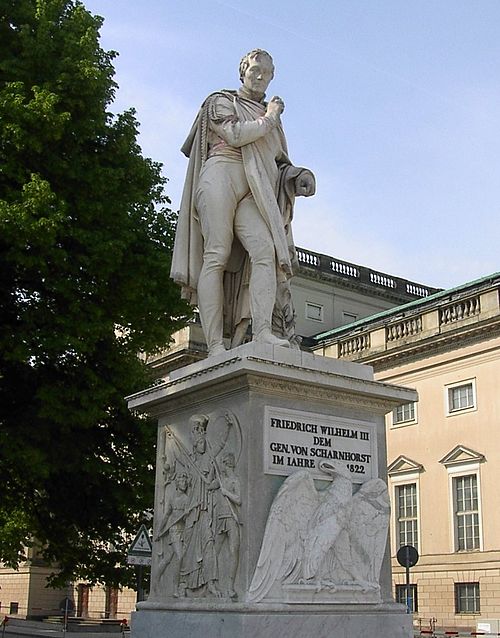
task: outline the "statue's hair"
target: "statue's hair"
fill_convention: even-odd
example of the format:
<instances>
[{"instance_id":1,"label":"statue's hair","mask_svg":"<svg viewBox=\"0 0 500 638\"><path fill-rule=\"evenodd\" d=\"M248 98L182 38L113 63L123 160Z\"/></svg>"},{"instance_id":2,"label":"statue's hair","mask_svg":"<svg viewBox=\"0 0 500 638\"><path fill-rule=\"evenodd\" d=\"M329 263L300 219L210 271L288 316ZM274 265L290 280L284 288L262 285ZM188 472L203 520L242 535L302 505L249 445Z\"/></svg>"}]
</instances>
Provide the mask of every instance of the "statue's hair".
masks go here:
<instances>
[{"instance_id":1,"label":"statue's hair","mask_svg":"<svg viewBox=\"0 0 500 638\"><path fill-rule=\"evenodd\" d=\"M186 478L186 479L188 486L190 486L192 481L191 482L191 477L187 471L183 470L181 470L176 474L175 481L177 482L178 479L182 477Z\"/></svg>"},{"instance_id":2,"label":"statue's hair","mask_svg":"<svg viewBox=\"0 0 500 638\"><path fill-rule=\"evenodd\" d=\"M209 419L208 415L200 414L196 414L190 417L190 422L192 425L192 430L206 431Z\"/></svg>"},{"instance_id":3,"label":"statue's hair","mask_svg":"<svg viewBox=\"0 0 500 638\"><path fill-rule=\"evenodd\" d=\"M249 65L251 60L261 56L267 57L274 69L274 64L272 56L266 51L262 49L254 49L248 53L241 59L239 67L240 79L242 83L246 71Z\"/></svg>"}]
</instances>

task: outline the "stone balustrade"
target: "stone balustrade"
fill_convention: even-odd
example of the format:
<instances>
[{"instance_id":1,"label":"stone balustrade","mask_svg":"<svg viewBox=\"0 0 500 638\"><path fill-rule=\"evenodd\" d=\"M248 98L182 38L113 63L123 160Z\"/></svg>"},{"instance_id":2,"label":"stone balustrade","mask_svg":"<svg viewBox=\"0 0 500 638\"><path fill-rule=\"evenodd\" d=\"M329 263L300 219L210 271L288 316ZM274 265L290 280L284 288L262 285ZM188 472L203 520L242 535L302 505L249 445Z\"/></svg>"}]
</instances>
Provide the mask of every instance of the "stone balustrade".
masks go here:
<instances>
[{"instance_id":1,"label":"stone balustrade","mask_svg":"<svg viewBox=\"0 0 500 638\"><path fill-rule=\"evenodd\" d=\"M412 317L390 325L386 329L386 340L389 342L396 341L405 337L416 335L422 331L423 323L421 315L416 317Z\"/></svg>"},{"instance_id":2,"label":"stone balustrade","mask_svg":"<svg viewBox=\"0 0 500 638\"><path fill-rule=\"evenodd\" d=\"M480 298L479 294L469 299L461 300L446 306L439 311L439 321L440 325L445 325L475 316L479 314L481 310Z\"/></svg>"},{"instance_id":3,"label":"stone balustrade","mask_svg":"<svg viewBox=\"0 0 500 638\"><path fill-rule=\"evenodd\" d=\"M428 300L423 299L384 313L384 317L377 316L356 322L350 331L348 327L332 331L332 335L324 335L323 353L329 356L350 360L367 360L398 349L409 347L423 341L439 337L456 339L456 334L462 330L470 332L476 326L483 328L493 322L500 323L500 282L494 286L475 294L462 294L450 300L453 295L447 295L445 291ZM317 345L321 345L321 339L317 339Z\"/></svg>"},{"instance_id":4,"label":"stone balustrade","mask_svg":"<svg viewBox=\"0 0 500 638\"><path fill-rule=\"evenodd\" d=\"M370 272L369 275L370 281L375 284L389 288L396 288L397 284L395 280L391 277L377 272Z\"/></svg>"},{"instance_id":5,"label":"stone balustrade","mask_svg":"<svg viewBox=\"0 0 500 638\"><path fill-rule=\"evenodd\" d=\"M360 277L360 272L359 268L351 264L339 261L335 259L331 258L330 261L330 268L332 272L345 276L349 277L358 278Z\"/></svg>"},{"instance_id":6,"label":"stone balustrade","mask_svg":"<svg viewBox=\"0 0 500 638\"><path fill-rule=\"evenodd\" d=\"M319 255L310 251L303 249L297 248L297 257L300 264L308 266L315 267L319 268L321 260Z\"/></svg>"},{"instance_id":7,"label":"stone balustrade","mask_svg":"<svg viewBox=\"0 0 500 638\"><path fill-rule=\"evenodd\" d=\"M358 335L346 340L339 342L339 358L342 358L359 356L362 352L370 349L370 333Z\"/></svg>"},{"instance_id":8,"label":"stone balustrade","mask_svg":"<svg viewBox=\"0 0 500 638\"><path fill-rule=\"evenodd\" d=\"M367 285L372 288L397 294L403 299L413 299L424 298L438 291L439 289L426 286L355 264L297 247L296 251L299 265L306 268L310 268L339 277L345 280Z\"/></svg>"},{"instance_id":9,"label":"stone balustrade","mask_svg":"<svg viewBox=\"0 0 500 638\"><path fill-rule=\"evenodd\" d=\"M409 281L407 281L406 285L406 289L408 294L413 295L417 297L425 297L429 295L429 288L419 284L415 284Z\"/></svg>"}]
</instances>

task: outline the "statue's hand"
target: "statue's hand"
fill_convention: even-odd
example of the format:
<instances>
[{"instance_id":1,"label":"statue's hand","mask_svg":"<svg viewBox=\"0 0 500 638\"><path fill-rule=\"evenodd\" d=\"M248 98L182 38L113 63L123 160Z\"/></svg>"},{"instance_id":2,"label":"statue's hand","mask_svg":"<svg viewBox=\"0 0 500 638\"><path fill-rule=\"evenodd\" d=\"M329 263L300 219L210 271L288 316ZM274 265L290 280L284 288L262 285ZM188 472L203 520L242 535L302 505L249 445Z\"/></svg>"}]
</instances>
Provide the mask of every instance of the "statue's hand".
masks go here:
<instances>
[{"instance_id":1,"label":"statue's hand","mask_svg":"<svg viewBox=\"0 0 500 638\"><path fill-rule=\"evenodd\" d=\"M305 172L296 178L295 183L295 192L296 196L303 196L307 197L315 194L316 186L314 177L311 173Z\"/></svg>"},{"instance_id":2,"label":"statue's hand","mask_svg":"<svg viewBox=\"0 0 500 638\"><path fill-rule=\"evenodd\" d=\"M268 103L266 111L266 115L274 118L278 118L282 114L284 110L284 103L282 99L277 96L273 96Z\"/></svg>"}]
</instances>

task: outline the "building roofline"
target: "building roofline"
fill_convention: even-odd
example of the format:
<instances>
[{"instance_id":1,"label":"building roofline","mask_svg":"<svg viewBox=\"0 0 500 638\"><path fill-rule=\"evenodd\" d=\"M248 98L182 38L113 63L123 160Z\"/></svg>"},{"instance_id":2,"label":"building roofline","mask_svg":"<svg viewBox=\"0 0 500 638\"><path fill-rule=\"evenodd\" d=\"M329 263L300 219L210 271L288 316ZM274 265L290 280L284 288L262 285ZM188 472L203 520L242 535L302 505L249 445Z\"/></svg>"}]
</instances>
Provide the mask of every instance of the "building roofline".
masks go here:
<instances>
[{"instance_id":1,"label":"building roofline","mask_svg":"<svg viewBox=\"0 0 500 638\"><path fill-rule=\"evenodd\" d=\"M375 325L378 323L384 323L387 318L395 315L399 315L439 303L443 299L466 291L471 288L494 284L496 280L500 280L500 271L494 273L449 289L443 290L435 293L424 298L415 300L358 320L308 338L314 345L332 340L343 334L360 328L367 325Z\"/></svg>"},{"instance_id":2,"label":"building roofline","mask_svg":"<svg viewBox=\"0 0 500 638\"><path fill-rule=\"evenodd\" d=\"M353 263L344 261L332 256L308 250L297 246L296 251L297 260L301 275L325 278L330 281L335 280L335 284L343 287L352 288L377 296L384 296L397 303L402 304L417 299L427 297L443 289L429 286Z\"/></svg>"}]
</instances>

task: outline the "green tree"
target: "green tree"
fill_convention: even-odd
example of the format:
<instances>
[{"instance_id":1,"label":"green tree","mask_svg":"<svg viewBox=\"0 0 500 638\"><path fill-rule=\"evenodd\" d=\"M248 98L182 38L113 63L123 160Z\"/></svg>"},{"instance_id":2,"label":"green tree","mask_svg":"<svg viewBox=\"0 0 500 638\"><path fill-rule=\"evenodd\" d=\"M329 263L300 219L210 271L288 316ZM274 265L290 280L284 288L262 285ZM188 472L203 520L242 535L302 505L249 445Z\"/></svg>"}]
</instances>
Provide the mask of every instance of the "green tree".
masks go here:
<instances>
[{"instance_id":1,"label":"green tree","mask_svg":"<svg viewBox=\"0 0 500 638\"><path fill-rule=\"evenodd\" d=\"M15 566L23 556L23 547L36 538L43 548L46 559L61 566L56 585L76 576L111 584L125 583L129 573L124 563L125 534L131 534L153 499L154 426L129 414L123 397L151 382L137 354L166 346L172 332L182 326L189 311L168 277L175 219L167 205L160 165L142 156L137 140L138 124L132 110L115 116L109 111L116 87L112 62L115 53L102 50L98 33L103 19L91 15L77 0L0 0L0 533L0 560Z\"/></svg>"}]
</instances>

